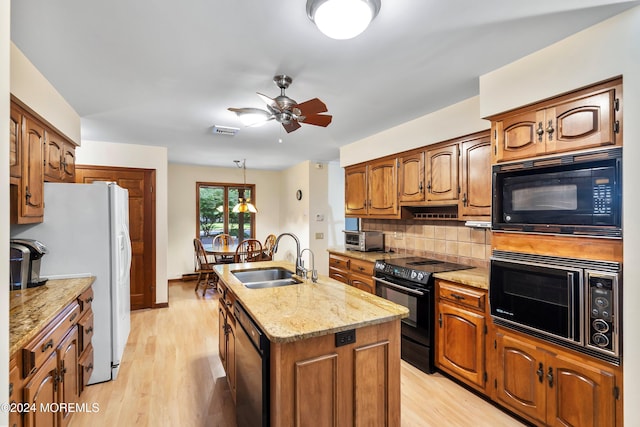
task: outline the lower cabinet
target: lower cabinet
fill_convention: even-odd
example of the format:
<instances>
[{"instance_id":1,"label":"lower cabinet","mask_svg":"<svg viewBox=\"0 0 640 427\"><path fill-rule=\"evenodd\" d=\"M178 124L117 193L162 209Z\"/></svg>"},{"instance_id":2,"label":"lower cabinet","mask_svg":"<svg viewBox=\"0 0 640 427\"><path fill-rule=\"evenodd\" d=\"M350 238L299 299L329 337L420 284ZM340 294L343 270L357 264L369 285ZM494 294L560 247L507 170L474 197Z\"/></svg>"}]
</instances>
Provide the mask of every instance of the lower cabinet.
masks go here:
<instances>
[{"instance_id":1,"label":"lower cabinet","mask_svg":"<svg viewBox=\"0 0 640 427\"><path fill-rule=\"evenodd\" d=\"M367 261L336 254L330 252L329 257L329 277L367 292L375 294L375 284L372 278L374 269L374 263Z\"/></svg>"},{"instance_id":2,"label":"lower cabinet","mask_svg":"<svg viewBox=\"0 0 640 427\"><path fill-rule=\"evenodd\" d=\"M474 388L484 393L488 376L486 360L486 350L487 322L485 318L487 291L437 279L436 284L437 305L436 360L436 367Z\"/></svg>"},{"instance_id":3,"label":"lower cabinet","mask_svg":"<svg viewBox=\"0 0 640 427\"><path fill-rule=\"evenodd\" d=\"M563 352L519 334L500 329L496 334L496 375L495 382L497 402L538 425L587 427L592 426L615 426L623 424L616 413L619 396L620 371L609 365Z\"/></svg>"},{"instance_id":4,"label":"lower cabinet","mask_svg":"<svg viewBox=\"0 0 640 427\"><path fill-rule=\"evenodd\" d=\"M236 377L235 354L236 320L233 311L233 305L234 299L232 294L226 289L222 283L218 283L218 287L221 297L219 301L219 356L225 372L233 400L235 401L236 397Z\"/></svg>"},{"instance_id":5,"label":"lower cabinet","mask_svg":"<svg viewBox=\"0 0 640 427\"><path fill-rule=\"evenodd\" d=\"M271 343L271 368L270 373L271 403L271 426L311 425L319 426L400 426L400 320L395 320L391 322L355 329L355 342L337 347L334 334L285 343Z\"/></svg>"}]
</instances>

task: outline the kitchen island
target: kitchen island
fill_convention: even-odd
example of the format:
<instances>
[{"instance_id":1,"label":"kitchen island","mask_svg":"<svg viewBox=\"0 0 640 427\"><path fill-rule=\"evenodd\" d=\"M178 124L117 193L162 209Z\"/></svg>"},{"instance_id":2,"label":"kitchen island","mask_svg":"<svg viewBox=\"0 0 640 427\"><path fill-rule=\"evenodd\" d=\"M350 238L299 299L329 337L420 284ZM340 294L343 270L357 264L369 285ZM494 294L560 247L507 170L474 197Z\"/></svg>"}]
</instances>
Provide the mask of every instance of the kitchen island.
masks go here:
<instances>
[{"instance_id":1,"label":"kitchen island","mask_svg":"<svg viewBox=\"0 0 640 427\"><path fill-rule=\"evenodd\" d=\"M295 285L260 289L248 289L231 273L236 270L281 267L295 272L293 264L276 261L251 263L219 265L215 267L220 279L221 290L241 304L270 342L269 380L270 416L271 425L283 426L304 425L400 425L400 320L409 315L406 308L321 275L317 283L307 280ZM236 372L227 372L227 377L237 378ZM235 362L226 365L235 369ZM227 358L236 356L227 354Z\"/></svg>"}]
</instances>

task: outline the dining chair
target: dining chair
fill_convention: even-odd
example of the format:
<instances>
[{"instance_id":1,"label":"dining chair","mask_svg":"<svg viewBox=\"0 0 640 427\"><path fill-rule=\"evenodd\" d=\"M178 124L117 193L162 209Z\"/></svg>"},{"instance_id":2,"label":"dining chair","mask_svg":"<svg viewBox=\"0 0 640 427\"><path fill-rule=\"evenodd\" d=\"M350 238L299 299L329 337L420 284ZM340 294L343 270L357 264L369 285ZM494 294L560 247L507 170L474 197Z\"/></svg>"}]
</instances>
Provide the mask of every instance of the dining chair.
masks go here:
<instances>
[{"instance_id":1,"label":"dining chair","mask_svg":"<svg viewBox=\"0 0 640 427\"><path fill-rule=\"evenodd\" d=\"M261 261L263 249L260 241L256 239L248 239L241 242L236 249L235 262L248 262Z\"/></svg>"},{"instance_id":2,"label":"dining chair","mask_svg":"<svg viewBox=\"0 0 640 427\"><path fill-rule=\"evenodd\" d=\"M211 288L215 289L218 279L217 273L213 270L213 266L208 260L206 252L200 239L194 238L193 242L196 259L196 271L198 274L197 282L194 290L197 294L198 288L202 285L204 285L203 292L203 297L205 294L207 289Z\"/></svg>"},{"instance_id":3,"label":"dining chair","mask_svg":"<svg viewBox=\"0 0 640 427\"><path fill-rule=\"evenodd\" d=\"M231 235L222 233L224 234L219 234L214 237L212 241L212 247L221 246L227 246L233 244L233 238ZM228 255L216 254L214 257L216 263L233 263L235 258L236 257L232 255Z\"/></svg>"},{"instance_id":4,"label":"dining chair","mask_svg":"<svg viewBox=\"0 0 640 427\"><path fill-rule=\"evenodd\" d=\"M275 245L276 237L274 234L269 234L266 238L264 243L263 246L263 252L262 259L266 261L269 261L273 259L273 250Z\"/></svg>"}]
</instances>

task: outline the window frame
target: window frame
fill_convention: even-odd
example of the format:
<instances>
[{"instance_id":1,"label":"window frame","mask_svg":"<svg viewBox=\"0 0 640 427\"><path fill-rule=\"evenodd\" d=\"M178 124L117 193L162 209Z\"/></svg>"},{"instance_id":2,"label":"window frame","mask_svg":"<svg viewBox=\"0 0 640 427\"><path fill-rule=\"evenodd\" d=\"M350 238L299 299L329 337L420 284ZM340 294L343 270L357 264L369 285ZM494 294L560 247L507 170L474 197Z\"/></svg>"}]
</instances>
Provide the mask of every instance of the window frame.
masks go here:
<instances>
[{"instance_id":1,"label":"window frame","mask_svg":"<svg viewBox=\"0 0 640 427\"><path fill-rule=\"evenodd\" d=\"M229 191L232 189L239 189L250 190L251 198L251 202L255 205L255 201L256 195L255 184L239 183L232 183L210 182L196 181L196 227L195 234L196 238L200 239L200 187L224 187L224 197L223 206L224 218L223 233L229 234L229 228L230 222L229 213L231 209L229 205ZM254 239L256 234L255 225L255 213L249 213L250 217L250 238Z\"/></svg>"}]
</instances>

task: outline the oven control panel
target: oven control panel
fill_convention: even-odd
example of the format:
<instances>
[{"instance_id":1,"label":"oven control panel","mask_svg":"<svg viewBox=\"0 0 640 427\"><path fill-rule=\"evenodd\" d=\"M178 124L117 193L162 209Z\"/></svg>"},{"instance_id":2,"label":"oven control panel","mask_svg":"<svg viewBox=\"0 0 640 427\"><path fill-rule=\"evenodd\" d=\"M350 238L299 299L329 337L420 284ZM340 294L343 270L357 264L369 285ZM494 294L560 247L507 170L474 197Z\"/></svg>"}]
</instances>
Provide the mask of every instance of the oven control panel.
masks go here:
<instances>
[{"instance_id":1,"label":"oven control panel","mask_svg":"<svg viewBox=\"0 0 640 427\"><path fill-rule=\"evenodd\" d=\"M416 283L423 284L427 284L430 278L430 274L422 271L400 266L389 264L383 261L377 260L373 269L377 272Z\"/></svg>"},{"instance_id":2,"label":"oven control panel","mask_svg":"<svg viewBox=\"0 0 640 427\"><path fill-rule=\"evenodd\" d=\"M588 346L606 352L617 353L618 319L616 293L617 295L617 275L612 275L590 272L588 275L588 332L589 330L588 342Z\"/></svg>"}]
</instances>

